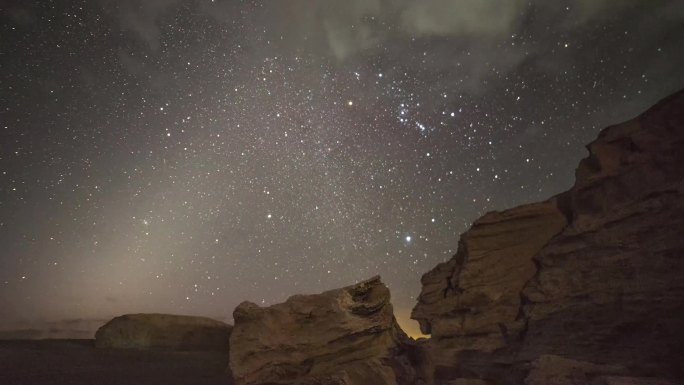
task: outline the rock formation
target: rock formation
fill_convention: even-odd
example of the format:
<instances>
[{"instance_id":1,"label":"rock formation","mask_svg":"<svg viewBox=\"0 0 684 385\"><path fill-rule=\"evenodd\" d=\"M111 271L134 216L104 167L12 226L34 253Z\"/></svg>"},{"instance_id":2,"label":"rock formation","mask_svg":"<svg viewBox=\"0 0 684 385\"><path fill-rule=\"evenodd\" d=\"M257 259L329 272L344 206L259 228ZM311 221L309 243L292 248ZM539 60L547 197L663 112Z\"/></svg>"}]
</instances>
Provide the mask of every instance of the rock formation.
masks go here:
<instances>
[{"instance_id":1,"label":"rock formation","mask_svg":"<svg viewBox=\"0 0 684 385\"><path fill-rule=\"evenodd\" d=\"M409 361L409 339L399 327L394 317L388 288L377 277L358 284L316 295L295 295L283 303L264 308L249 302L242 303L234 311L235 324L230 340L230 366L236 385L277 384L340 385L388 385L412 383L416 376Z\"/></svg>"},{"instance_id":2,"label":"rock formation","mask_svg":"<svg viewBox=\"0 0 684 385\"><path fill-rule=\"evenodd\" d=\"M575 185L569 191L544 202L487 214L462 235L457 255L424 275L422 291L412 316L432 338L423 345L433 367L428 368L438 381L476 379L502 384L536 384L612 384L649 383L648 377L684 379L684 327L684 281L680 278L684 270L684 91L663 101L634 120L605 129L588 148L590 154L577 168Z\"/></svg>"},{"instance_id":3,"label":"rock formation","mask_svg":"<svg viewBox=\"0 0 684 385\"><path fill-rule=\"evenodd\" d=\"M561 231L566 224L566 217L551 203L540 203L523 206L499 213L490 213L475 222L470 230L462 236L457 254L449 261L438 266L422 278L423 289L420 298L420 304L413 310L412 317L419 321L422 333L429 334L437 340L458 336L453 342L456 350L471 349L492 351L503 346L510 331L522 327L517 319L521 303L520 292L536 271L532 258L550 239Z\"/></svg>"},{"instance_id":4,"label":"rock formation","mask_svg":"<svg viewBox=\"0 0 684 385\"><path fill-rule=\"evenodd\" d=\"M116 317L97 330L95 337L95 345L99 348L126 348L138 349L159 348L183 350L227 350L229 337L231 332L231 326L222 322L208 318L202 317L160 314L131 314Z\"/></svg>"}]
</instances>

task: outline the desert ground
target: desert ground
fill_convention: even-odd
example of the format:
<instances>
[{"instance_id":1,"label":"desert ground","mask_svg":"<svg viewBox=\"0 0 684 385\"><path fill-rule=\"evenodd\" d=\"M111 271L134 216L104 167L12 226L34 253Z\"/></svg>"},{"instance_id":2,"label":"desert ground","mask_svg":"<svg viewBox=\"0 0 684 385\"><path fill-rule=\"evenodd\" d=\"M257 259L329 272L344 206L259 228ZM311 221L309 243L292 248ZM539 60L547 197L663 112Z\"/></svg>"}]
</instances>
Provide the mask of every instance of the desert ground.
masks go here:
<instances>
[{"instance_id":1,"label":"desert ground","mask_svg":"<svg viewBox=\"0 0 684 385\"><path fill-rule=\"evenodd\" d=\"M93 340L16 340L14 341L0 341L0 384L7 385L160 385L210 385L217 384L226 385L231 383L230 376L226 371L228 360L228 352L190 351L128 350L95 349Z\"/></svg>"}]
</instances>

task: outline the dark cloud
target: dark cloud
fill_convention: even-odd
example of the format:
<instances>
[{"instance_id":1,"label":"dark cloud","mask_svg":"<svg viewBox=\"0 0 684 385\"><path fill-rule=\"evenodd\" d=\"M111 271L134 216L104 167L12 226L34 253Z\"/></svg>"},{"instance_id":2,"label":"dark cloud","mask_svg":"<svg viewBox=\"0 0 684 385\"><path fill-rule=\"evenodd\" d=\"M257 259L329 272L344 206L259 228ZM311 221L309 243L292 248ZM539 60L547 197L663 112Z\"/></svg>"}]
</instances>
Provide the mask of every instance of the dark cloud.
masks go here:
<instances>
[{"instance_id":1,"label":"dark cloud","mask_svg":"<svg viewBox=\"0 0 684 385\"><path fill-rule=\"evenodd\" d=\"M577 36L587 36L587 30L601 31L601 26L623 19L634 19L641 23L659 23L658 28L646 26L643 32L677 27L681 20L682 5L671 2L652 3L641 0L612 1L608 0L584 0L572 2L476 0L337 0L321 2L308 0L239 5L232 1L200 2L183 3L178 0L128 0L121 2L99 0L117 18L122 29L131 33L153 52L159 51L162 23L175 23L176 14L188 12L204 18L211 18L227 25L246 23L261 26L268 43L268 53L258 50L252 52L254 62L266 55L276 56L297 51L344 65L360 65L369 61L396 63L398 68L421 71L427 78L448 73L462 80L463 91L480 94L488 78L517 70L521 65L538 66L538 70L559 73L576 70L564 55L548 55L555 48L562 51L564 41L577 41ZM142 61L124 51L119 53L121 63L133 74L142 72ZM558 38L555 42L516 44L525 35L539 36L543 34ZM422 54L429 56L429 60L419 60ZM443 49L434 49L434 44L441 45Z\"/></svg>"}]
</instances>

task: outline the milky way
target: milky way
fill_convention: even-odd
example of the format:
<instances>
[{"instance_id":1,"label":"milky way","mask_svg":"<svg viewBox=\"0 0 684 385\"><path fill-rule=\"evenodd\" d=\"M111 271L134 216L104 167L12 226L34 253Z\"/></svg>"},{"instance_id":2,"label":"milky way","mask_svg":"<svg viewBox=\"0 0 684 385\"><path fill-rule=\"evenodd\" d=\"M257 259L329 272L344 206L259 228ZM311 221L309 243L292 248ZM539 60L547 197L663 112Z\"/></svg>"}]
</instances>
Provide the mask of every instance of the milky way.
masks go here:
<instances>
[{"instance_id":1,"label":"milky way","mask_svg":"<svg viewBox=\"0 0 684 385\"><path fill-rule=\"evenodd\" d=\"M0 163L0 328L22 328L48 321L101 318L127 312L195 313L229 320L234 307L244 299L266 306L298 293L311 293L346 285L380 274L391 290L397 314L404 326L420 289L420 275L455 253L459 234L483 213L547 198L570 187L577 162L586 154L584 147L603 126L632 118L659 99L684 86L684 5L677 1L554 1L434 0L415 2L400 0L238 2L202 0L16 1L2 6L0 120L2 129Z\"/></svg>"}]
</instances>

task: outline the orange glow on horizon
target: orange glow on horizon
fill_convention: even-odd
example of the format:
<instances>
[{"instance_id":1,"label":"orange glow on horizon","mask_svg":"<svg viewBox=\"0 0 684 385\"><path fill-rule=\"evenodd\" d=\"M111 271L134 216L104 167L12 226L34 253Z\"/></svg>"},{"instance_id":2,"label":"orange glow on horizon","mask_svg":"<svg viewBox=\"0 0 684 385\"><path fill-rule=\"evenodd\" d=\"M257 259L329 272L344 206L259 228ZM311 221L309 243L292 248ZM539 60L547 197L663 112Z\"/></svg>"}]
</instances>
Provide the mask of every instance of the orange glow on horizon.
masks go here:
<instances>
[{"instance_id":1,"label":"orange glow on horizon","mask_svg":"<svg viewBox=\"0 0 684 385\"><path fill-rule=\"evenodd\" d=\"M395 317L398 323L405 333L409 336L415 339L422 338L430 338L430 335L426 335L421 332L418 322L410 318L411 309L395 309Z\"/></svg>"}]
</instances>

